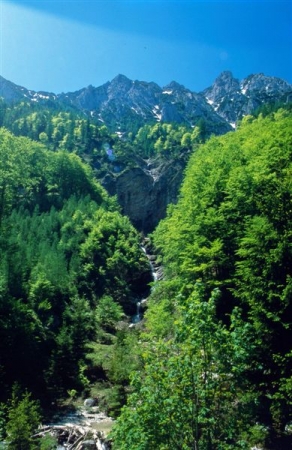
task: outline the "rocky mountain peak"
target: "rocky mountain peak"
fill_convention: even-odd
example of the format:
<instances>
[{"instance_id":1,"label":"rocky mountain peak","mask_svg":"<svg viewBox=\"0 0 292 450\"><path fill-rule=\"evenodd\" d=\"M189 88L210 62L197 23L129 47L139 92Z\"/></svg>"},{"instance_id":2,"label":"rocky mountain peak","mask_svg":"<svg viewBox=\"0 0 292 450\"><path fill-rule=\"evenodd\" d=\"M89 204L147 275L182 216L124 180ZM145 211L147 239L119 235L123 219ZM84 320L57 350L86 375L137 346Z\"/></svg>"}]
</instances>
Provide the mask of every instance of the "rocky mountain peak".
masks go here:
<instances>
[{"instance_id":1,"label":"rocky mountain peak","mask_svg":"<svg viewBox=\"0 0 292 450\"><path fill-rule=\"evenodd\" d=\"M262 73L251 75L240 81L234 77L230 71L225 71L217 77L212 86L204 90L202 93L206 100L220 116L233 125L245 115L250 114L256 109L263 104L278 101L286 101L291 96L292 86L285 81L275 77L266 76Z\"/></svg>"},{"instance_id":2,"label":"rocky mountain peak","mask_svg":"<svg viewBox=\"0 0 292 450\"><path fill-rule=\"evenodd\" d=\"M12 102L20 100L26 95L27 95L28 90L11 82L0 76L0 97L4 98L7 102Z\"/></svg>"},{"instance_id":3,"label":"rocky mountain peak","mask_svg":"<svg viewBox=\"0 0 292 450\"><path fill-rule=\"evenodd\" d=\"M147 123L154 123L160 121L181 123L194 127L202 118L207 123L209 128L208 133L221 134L230 130L245 114L249 114L265 102L286 101L292 101L292 86L285 81L275 77L266 76L261 73L251 75L240 81L233 77L232 71L224 71L215 80L212 86L199 93L195 93L177 82L173 81L162 88L153 82L133 81L121 74L117 75L114 79L98 87L90 85L76 92L64 93L58 95L42 92L35 92L16 85L0 76L0 94L8 103L23 100L38 102L53 101L60 104L60 107L70 107L96 118L113 130L127 131L131 127L137 128Z\"/></svg>"},{"instance_id":4,"label":"rocky mountain peak","mask_svg":"<svg viewBox=\"0 0 292 450\"><path fill-rule=\"evenodd\" d=\"M216 77L215 84L217 81L217 83L221 80L225 81L230 79L234 79L232 72L230 70L226 70L226 71L221 72L217 78Z\"/></svg>"},{"instance_id":5,"label":"rocky mountain peak","mask_svg":"<svg viewBox=\"0 0 292 450\"><path fill-rule=\"evenodd\" d=\"M216 78L212 86L206 89L203 93L209 104L215 103L219 103L222 99L228 95L236 93L239 89L239 84L240 86L239 80L235 79L230 71L224 71Z\"/></svg>"},{"instance_id":6,"label":"rocky mountain peak","mask_svg":"<svg viewBox=\"0 0 292 450\"><path fill-rule=\"evenodd\" d=\"M132 84L132 80L129 79L129 78L122 74L117 74L119 75L115 76L111 82L113 84L117 84L115 83L121 84L119 83L124 84Z\"/></svg>"},{"instance_id":7,"label":"rocky mountain peak","mask_svg":"<svg viewBox=\"0 0 292 450\"><path fill-rule=\"evenodd\" d=\"M272 96L284 94L291 91L292 88L290 84L283 80L279 78L275 77L267 76L262 73L251 75L241 81L241 91L246 95L250 95L255 92L268 95L266 96Z\"/></svg>"},{"instance_id":8,"label":"rocky mountain peak","mask_svg":"<svg viewBox=\"0 0 292 450\"><path fill-rule=\"evenodd\" d=\"M163 89L163 91L168 90L182 91L186 90L185 86L182 85L175 81L171 81L170 83L166 85Z\"/></svg>"},{"instance_id":9,"label":"rocky mountain peak","mask_svg":"<svg viewBox=\"0 0 292 450\"><path fill-rule=\"evenodd\" d=\"M131 87L133 83L132 81L125 76L121 74L119 74L109 83L109 87L108 88L109 92L114 92L117 94L120 92L127 92Z\"/></svg>"}]
</instances>

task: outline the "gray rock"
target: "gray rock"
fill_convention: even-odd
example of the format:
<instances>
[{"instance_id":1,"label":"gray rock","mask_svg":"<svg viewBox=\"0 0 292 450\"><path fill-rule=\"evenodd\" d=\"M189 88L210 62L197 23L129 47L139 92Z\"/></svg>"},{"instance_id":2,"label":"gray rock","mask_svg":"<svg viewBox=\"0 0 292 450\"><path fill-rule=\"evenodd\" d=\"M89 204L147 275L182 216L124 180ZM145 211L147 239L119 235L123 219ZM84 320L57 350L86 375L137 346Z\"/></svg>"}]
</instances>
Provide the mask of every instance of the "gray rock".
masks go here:
<instances>
[{"instance_id":1,"label":"gray rock","mask_svg":"<svg viewBox=\"0 0 292 450\"><path fill-rule=\"evenodd\" d=\"M249 114L256 108L264 103L278 100L291 101L292 97L292 86L284 80L260 74L251 75L241 81L233 77L231 71L225 71L218 76L212 86L199 93L193 92L174 81L162 88L153 82L133 81L123 75L119 75L112 80L98 87L89 86L74 92L55 94L28 90L0 77L0 95L8 102L18 101L22 99L40 102L48 100L53 101L61 106L72 107L98 119L114 131L127 131L134 123L137 128L147 123L162 122L175 122L195 126L199 120L204 119L207 127L207 134L222 134L231 130L230 123L234 123L245 114Z\"/></svg>"},{"instance_id":2,"label":"gray rock","mask_svg":"<svg viewBox=\"0 0 292 450\"><path fill-rule=\"evenodd\" d=\"M96 400L92 398L87 398L89 399L85 399L84 402L84 406L87 407L91 407L95 406L96 402Z\"/></svg>"},{"instance_id":3,"label":"gray rock","mask_svg":"<svg viewBox=\"0 0 292 450\"><path fill-rule=\"evenodd\" d=\"M165 217L168 203L176 203L179 189L182 181L183 171L185 165L184 161L177 160L164 163L158 167L152 166L150 170L146 167L140 167L130 168L126 170L114 177L107 175L102 182L103 186L112 194L116 194L123 213L128 216L135 227L139 230L147 233L153 230L161 219Z\"/></svg>"},{"instance_id":4,"label":"gray rock","mask_svg":"<svg viewBox=\"0 0 292 450\"><path fill-rule=\"evenodd\" d=\"M285 81L276 77L265 76L263 73L251 75L240 81L234 77L230 71L225 71L217 77L212 86L206 89L202 93L203 95L216 112L219 115L229 123L234 123L239 120L245 115L250 114L257 108L263 104L278 101L291 101L292 86Z\"/></svg>"},{"instance_id":5,"label":"gray rock","mask_svg":"<svg viewBox=\"0 0 292 450\"><path fill-rule=\"evenodd\" d=\"M83 441L81 447L82 450L96 450L96 445L95 440L85 440L87 441Z\"/></svg>"}]
</instances>

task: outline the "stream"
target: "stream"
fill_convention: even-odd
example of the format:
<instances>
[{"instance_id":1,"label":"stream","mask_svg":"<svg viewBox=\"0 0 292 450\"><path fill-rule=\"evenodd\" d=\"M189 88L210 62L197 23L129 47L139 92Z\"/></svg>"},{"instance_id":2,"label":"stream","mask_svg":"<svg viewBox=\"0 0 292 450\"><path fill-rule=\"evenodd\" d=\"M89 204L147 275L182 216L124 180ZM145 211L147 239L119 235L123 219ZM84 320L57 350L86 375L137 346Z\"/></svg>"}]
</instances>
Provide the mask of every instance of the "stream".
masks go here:
<instances>
[{"instance_id":1,"label":"stream","mask_svg":"<svg viewBox=\"0 0 292 450\"><path fill-rule=\"evenodd\" d=\"M159 280L161 280L163 276L162 267L155 263L156 259L156 256L150 253L149 252L147 248L147 243L151 242L146 238L145 239L145 245L141 245L141 248L143 252L144 252L148 259L152 277L153 283L154 283ZM142 320L143 316L143 309L144 309L147 302L147 298L143 299L139 298L137 298L136 303L136 313L131 319L132 324L136 324L140 322ZM153 285L150 291L154 288L154 285Z\"/></svg>"},{"instance_id":2,"label":"stream","mask_svg":"<svg viewBox=\"0 0 292 450\"><path fill-rule=\"evenodd\" d=\"M112 418L100 411L98 406L87 407L86 405L66 413L55 415L50 422L44 425L40 426L34 436L36 438L42 438L46 436L54 436L59 443L54 448L58 450L76 450L87 449L108 450L111 448L110 444L107 440L107 436L111 429L114 422ZM0 443L0 449L8 450L8 443L4 441Z\"/></svg>"},{"instance_id":3,"label":"stream","mask_svg":"<svg viewBox=\"0 0 292 450\"><path fill-rule=\"evenodd\" d=\"M74 411L71 411L63 415L56 416L47 426L58 429L62 427L65 429L74 429L74 427L85 430L90 433L90 431L100 433L106 438L107 434L109 433L114 422L112 418L108 416L104 413L100 411L98 406L88 407L84 406L79 408ZM94 448L100 448L103 450L108 450L108 445L100 440L98 443L99 446ZM68 443L63 445L58 445L56 450L68 450Z\"/></svg>"},{"instance_id":4,"label":"stream","mask_svg":"<svg viewBox=\"0 0 292 450\"><path fill-rule=\"evenodd\" d=\"M141 245L142 250L146 255L148 259L150 267L153 280L153 282L160 280L163 278L163 274L162 267L156 263L156 255L149 253L149 251L147 248L150 241L148 238L145 238L145 245Z\"/></svg>"},{"instance_id":5,"label":"stream","mask_svg":"<svg viewBox=\"0 0 292 450\"><path fill-rule=\"evenodd\" d=\"M73 426L82 427L91 429L102 433L106 437L111 428L114 421L99 410L99 406L92 406L89 408L85 405L79 408L75 411L69 412L64 415L56 416L49 426L66 426L71 427ZM162 267L156 263L156 256L149 252L149 248L151 251L150 239L145 238L141 248L147 257L151 271L153 283L151 290L153 289L156 281L161 280L163 276ZM143 318L143 311L147 302L147 298L138 298L136 302L136 314L132 318L132 326L139 323ZM65 446L61 445L57 446L57 450L68 450L68 447L65 443ZM103 448L107 450L107 446Z\"/></svg>"},{"instance_id":6,"label":"stream","mask_svg":"<svg viewBox=\"0 0 292 450\"><path fill-rule=\"evenodd\" d=\"M100 411L98 406L87 407L85 404L74 411L68 411L67 413L57 415L46 425L43 426L46 428L66 429L72 430L76 428L82 429L89 432L95 433L101 433L104 439L100 439L96 438L96 448L103 450L108 450L108 445L104 440L110 431L114 421L111 417L106 416L102 411ZM141 247L142 251L147 255L152 276L153 284L150 291L155 288L155 282L163 278L163 274L162 267L156 263L156 256L150 252L151 248L150 240L145 238ZM136 302L136 314L132 318L132 326L139 323L143 318L143 311L147 303L147 298L138 298ZM58 445L56 450L68 450L72 446L66 443L63 445ZM4 442L0 442L0 449L8 448ZM78 448L84 448L79 446L78 446Z\"/></svg>"}]
</instances>

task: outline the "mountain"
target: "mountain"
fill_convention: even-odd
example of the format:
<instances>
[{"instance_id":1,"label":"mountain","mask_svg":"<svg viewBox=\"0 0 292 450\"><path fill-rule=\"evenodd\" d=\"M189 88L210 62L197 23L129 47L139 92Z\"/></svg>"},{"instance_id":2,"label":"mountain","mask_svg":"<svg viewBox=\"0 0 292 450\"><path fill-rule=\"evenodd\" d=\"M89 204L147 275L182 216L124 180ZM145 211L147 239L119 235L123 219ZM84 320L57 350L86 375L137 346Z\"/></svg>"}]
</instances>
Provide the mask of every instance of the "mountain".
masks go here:
<instances>
[{"instance_id":1,"label":"mountain","mask_svg":"<svg viewBox=\"0 0 292 450\"><path fill-rule=\"evenodd\" d=\"M235 127L235 123L245 115L250 113L263 104L278 101L292 101L292 85L281 79L260 74L250 75L241 81L233 77L232 72L224 71L214 82L212 86L199 93L195 93L174 81L162 88L153 82L135 81L129 79L123 75L116 76L113 80L98 87L89 86L78 91L58 94L28 90L0 77L0 94L6 102L16 102L22 100L27 100L42 103L53 102L63 108L71 109L82 112L113 130L122 132L136 130L146 123L167 122L172 122L194 126L203 119L206 125L208 134L223 134Z\"/></svg>"},{"instance_id":2,"label":"mountain","mask_svg":"<svg viewBox=\"0 0 292 450\"><path fill-rule=\"evenodd\" d=\"M52 100L56 101L58 96L52 93L43 92L41 91L37 92L32 90L29 90L24 87L15 84L11 82L0 76L0 96L8 103L14 103L23 100L28 100L38 102L44 100Z\"/></svg>"},{"instance_id":3,"label":"mountain","mask_svg":"<svg viewBox=\"0 0 292 450\"><path fill-rule=\"evenodd\" d=\"M204 90L202 93L208 103L213 107L214 111L229 123L234 124L245 115L250 114L263 104L272 103L279 101L287 102L292 100L292 85L281 79L274 77L268 77L261 73L249 76L242 80L235 79L230 71L225 71L217 78L212 86Z\"/></svg>"},{"instance_id":4,"label":"mountain","mask_svg":"<svg viewBox=\"0 0 292 450\"><path fill-rule=\"evenodd\" d=\"M111 81L98 88L90 86L77 92L65 94L61 94L58 98L64 105L78 108L86 112L90 112L91 116L96 118L111 128L119 126L122 131L127 130L130 121L140 127L146 123L167 122L183 123L192 126L196 124L202 118L208 122L212 122L212 127L216 129L219 134L229 131L230 127L225 120L220 117L201 95L192 92L174 81L168 85L162 88L152 82L132 81L123 75L119 75Z\"/></svg>"},{"instance_id":5,"label":"mountain","mask_svg":"<svg viewBox=\"0 0 292 450\"><path fill-rule=\"evenodd\" d=\"M199 93L195 93L174 81L162 88L153 82L133 81L120 74L112 80L99 87L89 86L78 91L58 94L32 91L17 85L0 77L0 94L8 104L24 101L30 102L27 113L25 109L26 105L16 113L11 113L9 119L2 121L7 128L19 135L25 135L37 141L42 136L47 144L55 149L59 147L77 151L94 169L97 178L111 195L116 195L123 213L129 217L137 229L146 233L153 231L161 219L165 217L167 206L171 203L176 203L186 164L194 141L202 142L212 134L221 135L234 129L238 120L266 103L287 102L292 100L292 86L279 78L269 77L262 74L251 75L241 81L234 78L231 72L225 70L214 82L212 86ZM45 110L52 108L54 115L61 111L76 112L79 121L75 122L65 115L55 118L47 112L36 119L31 110ZM105 149L112 147L113 160L109 159ZM99 126L85 124L87 121L82 119L87 117ZM97 131L103 123L110 131ZM183 148L181 144L183 137L188 144ZM196 138L197 129L201 134ZM2 116L6 113L3 107Z\"/></svg>"}]
</instances>

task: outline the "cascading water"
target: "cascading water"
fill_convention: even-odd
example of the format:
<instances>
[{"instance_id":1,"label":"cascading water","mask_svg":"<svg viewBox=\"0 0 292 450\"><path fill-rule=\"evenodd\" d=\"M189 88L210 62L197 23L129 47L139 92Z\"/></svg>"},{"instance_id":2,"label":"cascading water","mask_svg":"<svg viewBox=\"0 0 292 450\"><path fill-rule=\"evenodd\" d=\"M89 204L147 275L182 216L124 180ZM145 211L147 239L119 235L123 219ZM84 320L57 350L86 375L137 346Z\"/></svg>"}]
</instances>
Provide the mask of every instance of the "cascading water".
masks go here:
<instances>
[{"instance_id":1,"label":"cascading water","mask_svg":"<svg viewBox=\"0 0 292 450\"><path fill-rule=\"evenodd\" d=\"M154 262L155 257L147 252L147 248L145 246L141 245L142 250L146 255L148 259L150 268L151 270L152 279L154 283L159 280L162 279L162 271L161 267L156 265ZM141 305L143 309L143 304L146 303L147 299L141 300L142 299L137 299L135 303L136 303L136 313L132 318L132 323L134 324L138 323L142 320L143 316L142 312L141 311ZM152 288L153 290L153 285Z\"/></svg>"},{"instance_id":2,"label":"cascading water","mask_svg":"<svg viewBox=\"0 0 292 450\"><path fill-rule=\"evenodd\" d=\"M141 248L142 250L146 255L149 261L149 263L151 270L152 277L154 282L159 280L162 279L162 268L159 266L153 263L153 257L155 261L155 256L149 254L146 247L142 245Z\"/></svg>"},{"instance_id":3,"label":"cascading water","mask_svg":"<svg viewBox=\"0 0 292 450\"><path fill-rule=\"evenodd\" d=\"M141 302L139 301L137 301L136 306L136 314L133 316L132 321L133 323L137 323L141 321Z\"/></svg>"}]
</instances>

